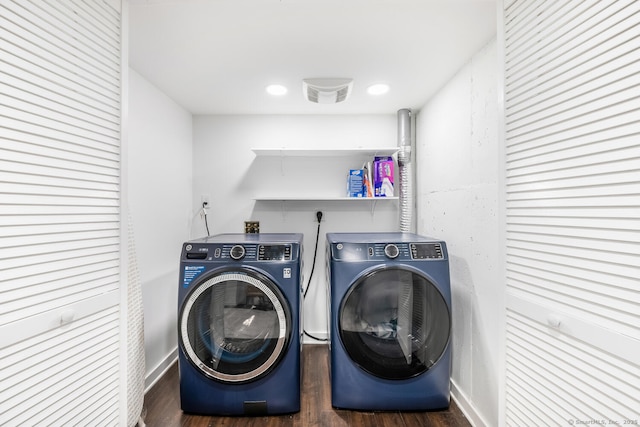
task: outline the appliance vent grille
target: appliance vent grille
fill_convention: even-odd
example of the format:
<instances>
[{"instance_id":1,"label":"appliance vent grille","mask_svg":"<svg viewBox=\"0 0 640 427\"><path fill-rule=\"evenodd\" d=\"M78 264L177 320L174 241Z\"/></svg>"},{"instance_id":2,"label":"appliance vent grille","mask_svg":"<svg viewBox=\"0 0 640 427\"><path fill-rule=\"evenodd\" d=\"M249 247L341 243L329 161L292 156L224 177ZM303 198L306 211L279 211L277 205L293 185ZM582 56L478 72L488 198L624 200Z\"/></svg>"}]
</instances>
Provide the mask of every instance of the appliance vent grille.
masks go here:
<instances>
[{"instance_id":1,"label":"appliance vent grille","mask_svg":"<svg viewBox=\"0 0 640 427\"><path fill-rule=\"evenodd\" d=\"M350 92L349 89L351 87L346 87L338 90L337 93L336 102L341 102L345 101L348 96Z\"/></svg>"},{"instance_id":2,"label":"appliance vent grille","mask_svg":"<svg viewBox=\"0 0 640 427\"><path fill-rule=\"evenodd\" d=\"M315 88L308 86L307 85L306 92L306 97L309 101L313 102L318 103L319 93Z\"/></svg>"},{"instance_id":3,"label":"appliance vent grille","mask_svg":"<svg viewBox=\"0 0 640 427\"><path fill-rule=\"evenodd\" d=\"M346 101L351 93L353 85L353 80L346 78L317 78L313 79L303 79L303 94L308 101L321 104L332 104Z\"/></svg>"}]
</instances>

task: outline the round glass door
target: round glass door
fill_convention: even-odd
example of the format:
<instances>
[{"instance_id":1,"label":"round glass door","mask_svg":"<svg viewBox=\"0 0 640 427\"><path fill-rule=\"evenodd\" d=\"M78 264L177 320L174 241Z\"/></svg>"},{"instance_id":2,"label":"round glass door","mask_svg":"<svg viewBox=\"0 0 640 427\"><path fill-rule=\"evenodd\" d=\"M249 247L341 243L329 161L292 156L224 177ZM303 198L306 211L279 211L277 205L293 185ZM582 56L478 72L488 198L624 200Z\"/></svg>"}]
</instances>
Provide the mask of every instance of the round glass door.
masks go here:
<instances>
[{"instance_id":1,"label":"round glass door","mask_svg":"<svg viewBox=\"0 0 640 427\"><path fill-rule=\"evenodd\" d=\"M179 331L181 344L189 360L204 373L212 378L227 382L244 382L256 379L266 374L276 366L285 353L290 338L290 313L288 305L276 285L264 275L251 271L226 271L215 275L196 285L185 301L179 316L180 326Z\"/></svg>"},{"instance_id":2,"label":"round glass door","mask_svg":"<svg viewBox=\"0 0 640 427\"><path fill-rule=\"evenodd\" d=\"M398 267L375 270L359 278L351 287L342 302L339 313L339 329L342 342L350 358L364 370L378 377L389 379L407 379L425 372L439 360L445 350L449 340L451 322L449 309L443 296L432 282L424 276L412 270Z\"/></svg>"}]
</instances>

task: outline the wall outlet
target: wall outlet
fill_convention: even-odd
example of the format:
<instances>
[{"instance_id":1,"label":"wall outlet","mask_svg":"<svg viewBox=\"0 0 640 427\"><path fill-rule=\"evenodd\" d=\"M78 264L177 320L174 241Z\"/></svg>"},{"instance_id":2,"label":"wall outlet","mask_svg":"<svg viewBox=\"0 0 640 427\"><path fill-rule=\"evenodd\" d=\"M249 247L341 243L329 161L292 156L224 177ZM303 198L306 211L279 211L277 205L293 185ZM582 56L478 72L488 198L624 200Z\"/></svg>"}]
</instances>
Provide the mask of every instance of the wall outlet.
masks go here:
<instances>
[{"instance_id":1,"label":"wall outlet","mask_svg":"<svg viewBox=\"0 0 640 427\"><path fill-rule=\"evenodd\" d=\"M245 228L245 233L249 234L258 233L259 233L259 221L246 221L244 222Z\"/></svg>"}]
</instances>

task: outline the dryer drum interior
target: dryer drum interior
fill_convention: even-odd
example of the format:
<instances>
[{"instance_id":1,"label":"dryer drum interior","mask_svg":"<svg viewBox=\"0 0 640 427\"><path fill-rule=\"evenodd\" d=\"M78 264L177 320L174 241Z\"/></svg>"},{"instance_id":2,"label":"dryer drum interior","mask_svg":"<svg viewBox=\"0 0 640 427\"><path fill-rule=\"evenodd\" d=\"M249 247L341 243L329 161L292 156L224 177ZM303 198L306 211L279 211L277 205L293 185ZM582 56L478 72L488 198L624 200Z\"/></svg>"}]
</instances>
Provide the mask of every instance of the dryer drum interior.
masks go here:
<instances>
[{"instance_id":1,"label":"dryer drum interior","mask_svg":"<svg viewBox=\"0 0 640 427\"><path fill-rule=\"evenodd\" d=\"M265 375L275 367L286 352L289 341L291 321L289 308L284 297L273 282L264 275L251 271L232 271L217 274L198 284L186 299L180 314L180 342L190 362L209 377L226 382L244 382L254 380Z\"/></svg>"},{"instance_id":2,"label":"dryer drum interior","mask_svg":"<svg viewBox=\"0 0 640 427\"><path fill-rule=\"evenodd\" d=\"M341 341L350 358L361 368L378 377L389 379L407 379L425 372L438 361L446 349L449 340L451 323L449 310L445 300L438 288L425 276L409 269L396 267L394 268L381 268L362 276L353 283L342 302L339 313L339 329Z\"/></svg>"}]
</instances>

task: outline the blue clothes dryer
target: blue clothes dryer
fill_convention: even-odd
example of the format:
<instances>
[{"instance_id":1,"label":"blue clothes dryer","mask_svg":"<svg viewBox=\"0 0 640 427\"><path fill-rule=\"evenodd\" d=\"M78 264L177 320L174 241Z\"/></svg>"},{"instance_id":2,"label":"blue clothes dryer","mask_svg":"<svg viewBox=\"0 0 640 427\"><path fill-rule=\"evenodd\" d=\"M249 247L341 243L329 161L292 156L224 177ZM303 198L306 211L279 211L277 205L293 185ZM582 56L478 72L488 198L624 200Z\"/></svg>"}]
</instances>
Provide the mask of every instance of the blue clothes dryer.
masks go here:
<instances>
[{"instance_id":1,"label":"blue clothes dryer","mask_svg":"<svg viewBox=\"0 0 640 427\"><path fill-rule=\"evenodd\" d=\"M395 410L413 411L442 409L449 406L450 397L451 352L450 345L451 319L451 297L448 258L445 242L409 233L328 233L327 238L327 262L329 279L330 339L330 371L332 405L337 408L374 411Z\"/></svg>"},{"instance_id":2,"label":"blue clothes dryer","mask_svg":"<svg viewBox=\"0 0 640 427\"><path fill-rule=\"evenodd\" d=\"M181 254L178 305L179 366L181 407L184 412L207 415L266 415L298 412L300 408L301 365L301 270L302 234L223 234L183 243Z\"/></svg>"}]
</instances>

